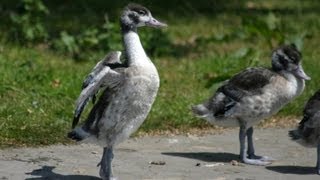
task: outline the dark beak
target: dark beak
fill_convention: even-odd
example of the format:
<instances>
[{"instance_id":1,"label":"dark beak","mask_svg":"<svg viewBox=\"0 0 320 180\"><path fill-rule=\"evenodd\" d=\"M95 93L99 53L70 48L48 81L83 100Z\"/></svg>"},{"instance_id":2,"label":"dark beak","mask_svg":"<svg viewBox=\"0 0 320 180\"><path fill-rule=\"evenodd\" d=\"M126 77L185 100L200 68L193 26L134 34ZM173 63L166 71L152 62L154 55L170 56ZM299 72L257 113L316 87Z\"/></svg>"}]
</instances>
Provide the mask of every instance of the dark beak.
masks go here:
<instances>
[{"instance_id":1,"label":"dark beak","mask_svg":"<svg viewBox=\"0 0 320 180\"><path fill-rule=\"evenodd\" d=\"M152 17L151 17L149 21L147 22L146 23L147 26L158 28L165 27L167 27L167 24L161 22Z\"/></svg>"},{"instance_id":2,"label":"dark beak","mask_svg":"<svg viewBox=\"0 0 320 180\"><path fill-rule=\"evenodd\" d=\"M293 73L298 77L299 77L305 80L311 80L311 78L307 75L306 74L304 71L302 66L300 65L302 64L299 64L297 69L295 69Z\"/></svg>"}]
</instances>

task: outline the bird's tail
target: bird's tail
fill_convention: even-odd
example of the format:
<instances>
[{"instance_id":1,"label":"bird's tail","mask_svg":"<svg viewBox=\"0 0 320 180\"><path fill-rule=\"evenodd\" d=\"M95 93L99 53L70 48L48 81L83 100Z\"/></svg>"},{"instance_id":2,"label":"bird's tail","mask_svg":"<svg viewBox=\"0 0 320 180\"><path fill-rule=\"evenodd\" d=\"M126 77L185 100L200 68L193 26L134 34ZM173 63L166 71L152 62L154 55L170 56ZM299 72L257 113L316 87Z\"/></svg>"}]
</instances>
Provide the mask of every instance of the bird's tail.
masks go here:
<instances>
[{"instance_id":1,"label":"bird's tail","mask_svg":"<svg viewBox=\"0 0 320 180\"><path fill-rule=\"evenodd\" d=\"M292 130L288 132L289 136L289 138L290 136L292 140L299 140L302 136L299 130L297 128L296 130Z\"/></svg>"},{"instance_id":2,"label":"bird's tail","mask_svg":"<svg viewBox=\"0 0 320 180\"><path fill-rule=\"evenodd\" d=\"M84 128L78 127L74 129L70 132L69 132L67 136L69 136L67 137L73 140L80 141L81 141L85 139L91 135L83 129Z\"/></svg>"},{"instance_id":3,"label":"bird's tail","mask_svg":"<svg viewBox=\"0 0 320 180\"><path fill-rule=\"evenodd\" d=\"M209 111L206 106L205 106L202 104L197 104L199 105L195 105L191 107L191 109L194 115L198 116L199 117L204 117L208 115Z\"/></svg>"}]
</instances>

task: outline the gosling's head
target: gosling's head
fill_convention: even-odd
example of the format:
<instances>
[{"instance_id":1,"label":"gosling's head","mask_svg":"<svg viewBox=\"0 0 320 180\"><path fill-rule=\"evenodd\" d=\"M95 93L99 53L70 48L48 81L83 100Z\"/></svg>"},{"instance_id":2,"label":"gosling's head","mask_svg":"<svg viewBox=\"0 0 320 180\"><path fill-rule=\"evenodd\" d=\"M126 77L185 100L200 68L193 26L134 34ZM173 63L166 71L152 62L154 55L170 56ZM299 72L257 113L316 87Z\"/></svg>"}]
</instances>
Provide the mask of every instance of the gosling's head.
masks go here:
<instances>
[{"instance_id":1,"label":"gosling's head","mask_svg":"<svg viewBox=\"0 0 320 180\"><path fill-rule=\"evenodd\" d=\"M309 80L311 79L304 71L301 62L302 56L300 52L293 43L289 45L287 45L281 46L275 49L272 54L272 66L273 70L278 71L286 71L290 72L297 77L305 80Z\"/></svg>"},{"instance_id":2,"label":"gosling's head","mask_svg":"<svg viewBox=\"0 0 320 180\"><path fill-rule=\"evenodd\" d=\"M159 21L153 17L150 11L146 8L138 4L128 4L124 9L120 19L121 25L123 30L134 30L138 27L147 26L158 28L164 27L168 26L166 24Z\"/></svg>"}]
</instances>

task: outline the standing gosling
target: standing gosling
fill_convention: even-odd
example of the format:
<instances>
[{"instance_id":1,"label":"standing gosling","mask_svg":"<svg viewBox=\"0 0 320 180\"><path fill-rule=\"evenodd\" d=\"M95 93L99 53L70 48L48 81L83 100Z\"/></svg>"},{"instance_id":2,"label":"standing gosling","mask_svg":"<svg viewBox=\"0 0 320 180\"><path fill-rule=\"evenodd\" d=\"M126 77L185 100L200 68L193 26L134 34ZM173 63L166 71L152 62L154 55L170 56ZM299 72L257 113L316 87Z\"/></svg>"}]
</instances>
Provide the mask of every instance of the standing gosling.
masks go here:
<instances>
[{"instance_id":1,"label":"standing gosling","mask_svg":"<svg viewBox=\"0 0 320 180\"><path fill-rule=\"evenodd\" d=\"M305 73L301 64L301 54L294 45L287 45L279 47L272 52L272 69L257 67L249 68L235 75L217 90L215 94L203 103L192 107L192 110L195 115L208 121L213 124L225 127L240 127L239 135L240 147L240 160L246 164L259 165L265 165L270 164L273 159L266 156L256 156L253 143L253 126L262 120L278 112L281 108L303 92L305 85L305 81L310 79ZM247 153L245 148L246 141L247 136Z\"/></svg>"},{"instance_id":2,"label":"standing gosling","mask_svg":"<svg viewBox=\"0 0 320 180\"><path fill-rule=\"evenodd\" d=\"M146 8L140 5L134 4L128 4L122 13L120 20L126 63L121 63L120 58L121 52L113 52L95 66L91 73L87 77L83 84L83 89L77 101L73 124L73 128L77 125L82 111L90 98L94 98L99 89L104 90L98 100L94 105L84 125L76 128L67 136L78 141L88 138L93 140L103 147L103 154L100 164L100 177L105 180L113 179L112 168L113 150L114 146L128 138L134 132L139 128L147 116L156 97L159 86L159 76L156 68L145 52L138 35L137 28L142 26L159 27L167 26L152 17L151 12Z\"/></svg>"}]
</instances>

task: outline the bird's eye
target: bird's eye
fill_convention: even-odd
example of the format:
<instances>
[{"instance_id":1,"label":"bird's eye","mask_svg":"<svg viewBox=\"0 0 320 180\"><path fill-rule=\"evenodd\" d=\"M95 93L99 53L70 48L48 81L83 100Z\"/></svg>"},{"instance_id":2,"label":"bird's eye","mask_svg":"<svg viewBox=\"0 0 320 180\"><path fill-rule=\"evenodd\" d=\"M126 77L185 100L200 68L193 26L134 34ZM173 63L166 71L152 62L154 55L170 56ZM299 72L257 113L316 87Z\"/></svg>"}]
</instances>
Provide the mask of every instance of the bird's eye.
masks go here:
<instances>
[{"instance_id":1,"label":"bird's eye","mask_svg":"<svg viewBox=\"0 0 320 180\"><path fill-rule=\"evenodd\" d=\"M143 10L139 10L138 13L140 15L146 15L146 12Z\"/></svg>"},{"instance_id":2,"label":"bird's eye","mask_svg":"<svg viewBox=\"0 0 320 180\"><path fill-rule=\"evenodd\" d=\"M284 58L286 57L280 56L279 59L282 64L286 64L289 63L288 59Z\"/></svg>"},{"instance_id":3,"label":"bird's eye","mask_svg":"<svg viewBox=\"0 0 320 180\"><path fill-rule=\"evenodd\" d=\"M296 62L298 60L294 57L290 57L290 59L292 62Z\"/></svg>"}]
</instances>

